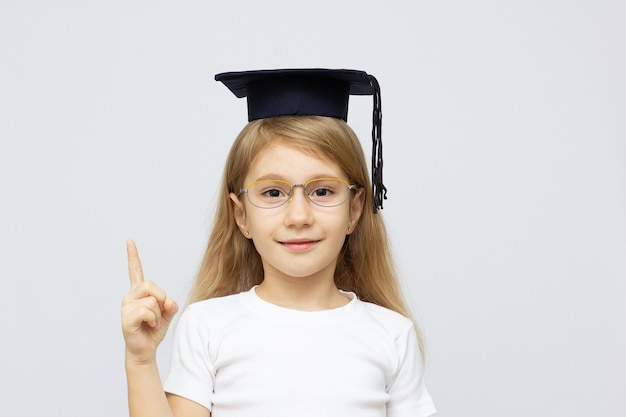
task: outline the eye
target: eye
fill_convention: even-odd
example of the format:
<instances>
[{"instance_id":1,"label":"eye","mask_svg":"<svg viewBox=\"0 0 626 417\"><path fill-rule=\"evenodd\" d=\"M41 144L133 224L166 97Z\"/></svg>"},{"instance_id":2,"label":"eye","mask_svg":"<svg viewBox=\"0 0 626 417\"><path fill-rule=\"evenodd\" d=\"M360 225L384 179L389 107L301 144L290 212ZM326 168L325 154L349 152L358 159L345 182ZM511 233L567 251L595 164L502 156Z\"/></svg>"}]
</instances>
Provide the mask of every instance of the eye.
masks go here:
<instances>
[{"instance_id":1,"label":"eye","mask_svg":"<svg viewBox=\"0 0 626 417\"><path fill-rule=\"evenodd\" d=\"M323 200L328 201L332 200L339 196L343 190L342 189L343 183L332 179L325 179L321 180L317 180L310 182L307 186L309 193L309 197L317 201Z\"/></svg>"},{"instance_id":2,"label":"eye","mask_svg":"<svg viewBox=\"0 0 626 417\"><path fill-rule=\"evenodd\" d=\"M279 182L273 181L264 181L253 185L253 195L258 196L258 198L267 200L274 199L282 199L287 198L290 190L290 186L286 183Z\"/></svg>"},{"instance_id":3,"label":"eye","mask_svg":"<svg viewBox=\"0 0 626 417\"><path fill-rule=\"evenodd\" d=\"M334 192L333 190L327 187L319 187L315 189L309 194L313 197L326 198L331 196L335 193Z\"/></svg>"},{"instance_id":4,"label":"eye","mask_svg":"<svg viewBox=\"0 0 626 417\"><path fill-rule=\"evenodd\" d=\"M267 189L263 191L262 195L265 197L273 198L277 198L281 197L285 195L283 191L279 189L275 188L271 188L273 189Z\"/></svg>"}]
</instances>

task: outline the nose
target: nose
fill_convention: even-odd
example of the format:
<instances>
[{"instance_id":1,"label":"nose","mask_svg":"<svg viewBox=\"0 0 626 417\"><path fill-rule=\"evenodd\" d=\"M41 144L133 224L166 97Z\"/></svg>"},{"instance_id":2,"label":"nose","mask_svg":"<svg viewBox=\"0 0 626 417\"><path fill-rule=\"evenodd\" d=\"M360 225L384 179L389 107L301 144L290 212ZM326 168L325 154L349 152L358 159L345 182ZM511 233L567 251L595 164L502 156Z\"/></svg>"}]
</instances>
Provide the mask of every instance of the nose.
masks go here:
<instances>
[{"instance_id":1,"label":"nose","mask_svg":"<svg viewBox=\"0 0 626 417\"><path fill-rule=\"evenodd\" d=\"M300 227L309 225L313 223L313 218L311 208L311 202L306 194L305 189L303 184L294 184L293 186L291 195L286 205L285 226Z\"/></svg>"}]
</instances>

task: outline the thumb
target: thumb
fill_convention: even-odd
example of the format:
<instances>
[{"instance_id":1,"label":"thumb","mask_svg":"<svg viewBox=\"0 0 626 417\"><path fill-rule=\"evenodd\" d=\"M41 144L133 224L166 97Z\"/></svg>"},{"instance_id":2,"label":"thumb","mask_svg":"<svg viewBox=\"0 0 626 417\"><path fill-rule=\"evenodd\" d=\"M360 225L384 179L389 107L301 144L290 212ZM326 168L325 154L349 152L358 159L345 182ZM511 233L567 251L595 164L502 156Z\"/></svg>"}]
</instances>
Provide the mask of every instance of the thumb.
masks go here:
<instances>
[{"instance_id":1,"label":"thumb","mask_svg":"<svg viewBox=\"0 0 626 417\"><path fill-rule=\"evenodd\" d=\"M170 298L166 298L163 304L163 309L161 313L162 322L168 327L174 317L178 311L178 305L174 300Z\"/></svg>"}]
</instances>

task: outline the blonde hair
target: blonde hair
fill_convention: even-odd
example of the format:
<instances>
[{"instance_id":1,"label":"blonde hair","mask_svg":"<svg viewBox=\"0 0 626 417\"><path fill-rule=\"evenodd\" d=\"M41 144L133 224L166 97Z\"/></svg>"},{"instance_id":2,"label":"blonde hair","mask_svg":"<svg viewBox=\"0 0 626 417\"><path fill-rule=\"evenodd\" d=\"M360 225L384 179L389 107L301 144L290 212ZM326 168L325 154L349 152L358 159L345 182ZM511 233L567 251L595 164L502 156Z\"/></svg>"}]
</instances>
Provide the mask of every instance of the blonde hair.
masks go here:
<instances>
[{"instance_id":1,"label":"blonde hair","mask_svg":"<svg viewBox=\"0 0 626 417\"><path fill-rule=\"evenodd\" d=\"M216 215L206 250L189 299L190 303L210 298L239 293L261 283L263 279L263 270L261 259L252 242L241 234L235 221L233 204L229 197L230 192L236 193L244 186L243 182L251 164L260 151L275 143L283 143L302 151L327 157L341 167L351 182L364 189L364 208L360 219L351 235L347 236L338 260L335 273L335 282L338 288L355 293L362 300L388 308L410 318L411 314L403 298L395 269L385 226L381 215L374 213L368 169L362 147L356 135L344 121L335 118L315 116L282 116L252 121L241 131L231 148L224 169ZM423 353L423 343L420 330L416 325L420 347Z\"/></svg>"}]
</instances>

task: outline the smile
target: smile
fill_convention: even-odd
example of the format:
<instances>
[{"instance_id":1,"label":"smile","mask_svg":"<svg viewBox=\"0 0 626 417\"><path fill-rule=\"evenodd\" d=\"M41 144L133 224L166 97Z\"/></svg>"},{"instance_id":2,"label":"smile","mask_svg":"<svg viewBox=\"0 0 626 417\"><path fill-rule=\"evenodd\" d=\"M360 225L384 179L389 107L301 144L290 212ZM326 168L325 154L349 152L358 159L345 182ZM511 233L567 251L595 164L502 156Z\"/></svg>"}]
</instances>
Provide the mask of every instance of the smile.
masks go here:
<instances>
[{"instance_id":1,"label":"smile","mask_svg":"<svg viewBox=\"0 0 626 417\"><path fill-rule=\"evenodd\" d=\"M320 240L291 240L289 241L285 241L279 242L282 246L294 252L303 252L308 250L317 244Z\"/></svg>"}]
</instances>

